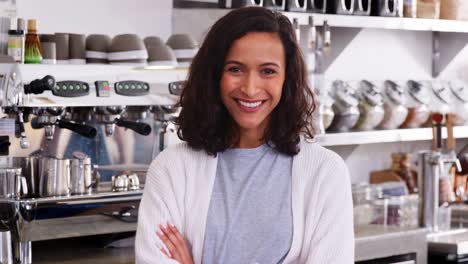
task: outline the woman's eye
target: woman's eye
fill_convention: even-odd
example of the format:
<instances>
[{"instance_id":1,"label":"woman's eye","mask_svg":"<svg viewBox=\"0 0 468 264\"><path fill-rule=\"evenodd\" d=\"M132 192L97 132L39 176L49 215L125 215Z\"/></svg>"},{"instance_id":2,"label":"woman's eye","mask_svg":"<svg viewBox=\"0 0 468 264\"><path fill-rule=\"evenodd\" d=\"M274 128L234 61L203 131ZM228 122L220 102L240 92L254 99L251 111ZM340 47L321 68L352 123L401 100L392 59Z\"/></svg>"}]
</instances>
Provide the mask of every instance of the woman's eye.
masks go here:
<instances>
[{"instance_id":1,"label":"woman's eye","mask_svg":"<svg viewBox=\"0 0 468 264\"><path fill-rule=\"evenodd\" d=\"M263 69L262 72L263 74L270 75L276 73L276 71L272 69Z\"/></svg>"},{"instance_id":2,"label":"woman's eye","mask_svg":"<svg viewBox=\"0 0 468 264\"><path fill-rule=\"evenodd\" d=\"M226 70L233 73L237 73L241 72L241 69L238 67L230 67Z\"/></svg>"}]
</instances>

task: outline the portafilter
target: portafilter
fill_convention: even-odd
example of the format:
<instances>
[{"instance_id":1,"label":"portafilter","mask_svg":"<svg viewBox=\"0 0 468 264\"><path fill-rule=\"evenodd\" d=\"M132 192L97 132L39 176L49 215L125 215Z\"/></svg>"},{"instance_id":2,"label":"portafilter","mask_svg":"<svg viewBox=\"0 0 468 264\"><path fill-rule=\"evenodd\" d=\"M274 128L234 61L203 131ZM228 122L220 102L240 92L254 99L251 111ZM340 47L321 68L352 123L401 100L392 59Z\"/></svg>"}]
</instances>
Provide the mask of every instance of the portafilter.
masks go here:
<instances>
[{"instance_id":1,"label":"portafilter","mask_svg":"<svg viewBox=\"0 0 468 264\"><path fill-rule=\"evenodd\" d=\"M111 136L114 132L115 128L115 125L133 130L137 133L145 136L150 134L152 130L151 126L145 123L141 122L135 122L126 120L120 117L124 114L126 107L124 106L109 106L105 107L95 107L96 118L98 122L105 125L105 131L107 136Z\"/></svg>"},{"instance_id":2,"label":"portafilter","mask_svg":"<svg viewBox=\"0 0 468 264\"><path fill-rule=\"evenodd\" d=\"M67 121L64 120L65 112L65 108L61 107L41 107L33 109L33 113L38 117L32 120L32 127L35 129L44 128L45 130L46 137L48 140L52 140L55 132L55 126L62 128L68 129L85 137L92 138L96 136L97 132L96 128L88 125Z\"/></svg>"}]
</instances>

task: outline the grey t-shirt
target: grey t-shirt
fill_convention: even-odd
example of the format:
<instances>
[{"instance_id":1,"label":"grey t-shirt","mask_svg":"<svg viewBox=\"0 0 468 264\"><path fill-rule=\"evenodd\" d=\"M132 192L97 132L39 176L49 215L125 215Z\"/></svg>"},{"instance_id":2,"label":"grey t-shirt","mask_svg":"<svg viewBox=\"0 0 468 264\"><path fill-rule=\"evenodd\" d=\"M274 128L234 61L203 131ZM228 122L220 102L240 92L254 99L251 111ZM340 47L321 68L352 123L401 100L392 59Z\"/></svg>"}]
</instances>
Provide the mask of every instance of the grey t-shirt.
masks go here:
<instances>
[{"instance_id":1,"label":"grey t-shirt","mask_svg":"<svg viewBox=\"0 0 468 264\"><path fill-rule=\"evenodd\" d=\"M282 263L292 244L293 225L291 199L292 157L280 153L265 144L256 148L248 149L229 149L219 154L216 176L209 208L205 234L202 263L207 264L217 263L230 264L263 264Z\"/></svg>"}]
</instances>

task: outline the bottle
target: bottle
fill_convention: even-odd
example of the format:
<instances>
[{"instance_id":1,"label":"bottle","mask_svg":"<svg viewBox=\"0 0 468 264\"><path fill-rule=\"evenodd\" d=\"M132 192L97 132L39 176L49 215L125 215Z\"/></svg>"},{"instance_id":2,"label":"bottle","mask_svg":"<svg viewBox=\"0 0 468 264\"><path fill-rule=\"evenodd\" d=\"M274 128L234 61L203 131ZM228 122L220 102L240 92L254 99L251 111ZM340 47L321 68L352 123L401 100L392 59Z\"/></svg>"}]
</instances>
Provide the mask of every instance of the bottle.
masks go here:
<instances>
[{"instance_id":1,"label":"bottle","mask_svg":"<svg viewBox=\"0 0 468 264\"><path fill-rule=\"evenodd\" d=\"M400 176L402 180L404 180L410 193L416 193L419 191L418 190L416 182L417 176L417 172L411 168L411 155L408 153L393 153L392 156L393 163L392 166L392 170Z\"/></svg>"},{"instance_id":2,"label":"bottle","mask_svg":"<svg viewBox=\"0 0 468 264\"><path fill-rule=\"evenodd\" d=\"M28 33L26 34L25 55L25 63L34 64L40 64L42 61L41 48L40 41L39 37L37 33L37 21L34 19L29 19L28 22Z\"/></svg>"},{"instance_id":3,"label":"bottle","mask_svg":"<svg viewBox=\"0 0 468 264\"><path fill-rule=\"evenodd\" d=\"M13 58L15 62L20 63L24 63L24 58L23 54L24 46L24 32L25 31L21 30L12 29L8 31L9 38L8 39L8 46L7 44L8 49L7 54Z\"/></svg>"}]
</instances>

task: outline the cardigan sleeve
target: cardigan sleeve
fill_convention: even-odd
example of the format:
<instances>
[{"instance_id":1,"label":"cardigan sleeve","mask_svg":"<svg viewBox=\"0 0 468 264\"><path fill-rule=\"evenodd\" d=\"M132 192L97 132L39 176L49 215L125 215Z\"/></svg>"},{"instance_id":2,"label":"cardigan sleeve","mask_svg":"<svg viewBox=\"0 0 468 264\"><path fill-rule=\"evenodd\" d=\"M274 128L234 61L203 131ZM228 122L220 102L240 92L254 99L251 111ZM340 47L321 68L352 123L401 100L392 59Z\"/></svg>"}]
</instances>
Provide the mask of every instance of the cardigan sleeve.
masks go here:
<instances>
[{"instance_id":1,"label":"cardigan sleeve","mask_svg":"<svg viewBox=\"0 0 468 264\"><path fill-rule=\"evenodd\" d=\"M163 247L163 243L156 234L159 229L159 224L167 224L168 222L180 227L181 217L178 213L174 191L170 187L171 185L168 170L165 169L165 156L162 152L151 164L147 174L143 196L139 208L139 216L136 237L135 246L136 264L177 264L178 262L163 255L158 247Z\"/></svg>"},{"instance_id":2,"label":"cardigan sleeve","mask_svg":"<svg viewBox=\"0 0 468 264\"><path fill-rule=\"evenodd\" d=\"M306 214L312 219L306 219L306 224L315 223L313 230L310 235L310 243L307 243L309 248L303 249L302 254L301 263L311 264L311 263L334 264L349 264L354 263L354 239L353 216L353 210L350 179L349 173L346 165L340 157L334 153L330 153L324 163L320 175L318 183L314 189L316 192L316 203L310 203L308 210L315 213Z\"/></svg>"}]
</instances>

